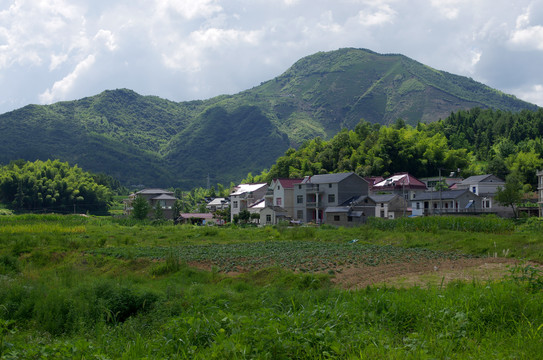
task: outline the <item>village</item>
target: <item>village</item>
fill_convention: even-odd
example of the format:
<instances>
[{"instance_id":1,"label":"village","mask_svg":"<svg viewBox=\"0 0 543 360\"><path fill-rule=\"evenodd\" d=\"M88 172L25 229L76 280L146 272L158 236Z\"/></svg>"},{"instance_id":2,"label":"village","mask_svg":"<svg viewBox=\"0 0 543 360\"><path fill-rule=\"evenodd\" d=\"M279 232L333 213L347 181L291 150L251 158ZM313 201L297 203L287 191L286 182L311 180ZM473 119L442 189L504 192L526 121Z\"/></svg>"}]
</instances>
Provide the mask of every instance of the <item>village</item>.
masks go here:
<instances>
[{"instance_id":1,"label":"village","mask_svg":"<svg viewBox=\"0 0 543 360\"><path fill-rule=\"evenodd\" d=\"M297 179L275 179L269 183L245 183L235 186L228 197L207 198L206 213L173 213L176 199L173 192L162 189L146 189L133 193L124 202L124 213L129 216L133 210L132 204L136 197L140 196L146 199L152 209L157 206L163 209L165 218L178 222L202 225L223 225L229 220L216 216L217 212L230 211L230 222L236 223L241 220L260 226L273 225L286 222L292 225L312 224L316 225L325 224L336 226L355 226L363 224L371 217L387 219L437 215L473 215L492 214L505 218L511 218L517 215L512 207L499 203L495 198L499 190L505 187L505 181L492 174L473 176L463 179L453 172L446 176L418 179L407 172L395 174L389 177L361 177L353 172L330 174L320 174ZM526 194L522 207L518 209L523 216L541 216L541 206L543 202L543 171L539 171L537 194Z\"/></svg>"}]
</instances>

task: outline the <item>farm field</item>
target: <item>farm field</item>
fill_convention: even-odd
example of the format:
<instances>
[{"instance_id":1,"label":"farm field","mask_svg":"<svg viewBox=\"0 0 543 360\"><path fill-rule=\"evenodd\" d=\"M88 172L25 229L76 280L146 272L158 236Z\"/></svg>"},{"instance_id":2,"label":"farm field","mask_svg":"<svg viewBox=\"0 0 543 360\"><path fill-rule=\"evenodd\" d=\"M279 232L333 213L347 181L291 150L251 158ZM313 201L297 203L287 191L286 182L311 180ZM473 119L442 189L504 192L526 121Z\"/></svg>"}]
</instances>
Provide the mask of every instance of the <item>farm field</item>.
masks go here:
<instances>
[{"instance_id":1,"label":"farm field","mask_svg":"<svg viewBox=\"0 0 543 360\"><path fill-rule=\"evenodd\" d=\"M539 265L543 260L543 224L537 218L518 223L494 218L417 218L381 222L377 220L359 228L305 227L227 228L178 226L94 217L46 215L0 215L0 359L212 359L216 359L439 358L537 358L543 350L543 279Z\"/></svg>"}]
</instances>

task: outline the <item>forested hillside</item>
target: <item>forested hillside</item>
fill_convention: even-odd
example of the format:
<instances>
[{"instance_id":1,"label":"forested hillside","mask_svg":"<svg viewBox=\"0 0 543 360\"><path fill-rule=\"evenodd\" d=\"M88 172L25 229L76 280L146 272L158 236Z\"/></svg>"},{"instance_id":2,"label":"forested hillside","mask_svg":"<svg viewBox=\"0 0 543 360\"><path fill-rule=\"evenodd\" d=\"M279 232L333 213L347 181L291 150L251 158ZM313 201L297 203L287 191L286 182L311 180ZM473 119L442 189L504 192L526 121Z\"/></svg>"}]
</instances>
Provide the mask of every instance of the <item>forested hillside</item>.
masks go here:
<instances>
[{"instance_id":1,"label":"forested hillside","mask_svg":"<svg viewBox=\"0 0 543 360\"><path fill-rule=\"evenodd\" d=\"M107 91L92 97L45 106L30 105L15 111L0 115L0 165L16 159L34 160L60 159L94 172L103 172L117 178L125 185L136 185L189 188L204 185L209 177L213 183L237 182L249 172L256 173L269 166L290 147L296 148L306 141L317 138L327 141L343 129L354 129L361 119L377 124L393 124L400 118L407 124L431 123L460 110L492 108L514 113L523 109L536 110L536 106L522 101L467 78L432 69L402 55L383 55L361 49L342 49L335 51L318 53L301 59L283 74L254 88L232 95L219 96L208 100L177 103L151 96L141 96L128 89ZM386 165L365 165L368 170L386 169Z\"/></svg>"},{"instance_id":2,"label":"forested hillside","mask_svg":"<svg viewBox=\"0 0 543 360\"><path fill-rule=\"evenodd\" d=\"M389 127L362 121L352 130L345 129L328 141L318 138L306 142L298 150L290 149L268 170L255 177L249 176L249 181L267 181L279 177L299 177L316 174L350 171L354 171L363 176L376 175L385 175L407 171L418 177L436 176L441 168L449 171L460 169L460 175L465 177L476 174L491 173L503 178L512 173L523 183L532 185L534 189L537 182L536 171L543 167L543 108L535 112L525 111L517 113L489 110L481 110L476 108L468 111L460 111L443 120L429 124L419 124L413 127L400 120Z\"/></svg>"}]
</instances>

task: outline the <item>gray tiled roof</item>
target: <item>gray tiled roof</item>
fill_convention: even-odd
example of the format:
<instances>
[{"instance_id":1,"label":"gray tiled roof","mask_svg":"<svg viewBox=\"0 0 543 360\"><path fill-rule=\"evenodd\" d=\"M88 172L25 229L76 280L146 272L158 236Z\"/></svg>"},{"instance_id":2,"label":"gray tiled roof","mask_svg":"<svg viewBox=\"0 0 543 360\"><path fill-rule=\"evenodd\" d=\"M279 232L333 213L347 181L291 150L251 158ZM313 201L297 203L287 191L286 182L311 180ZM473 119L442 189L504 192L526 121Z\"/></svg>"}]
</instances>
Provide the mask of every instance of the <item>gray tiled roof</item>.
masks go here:
<instances>
[{"instance_id":1,"label":"gray tiled roof","mask_svg":"<svg viewBox=\"0 0 543 360\"><path fill-rule=\"evenodd\" d=\"M417 194L416 198L411 200L412 201L427 200L436 200L443 199L441 200L451 199L455 199L459 197L465 193L470 191L466 189L461 189L463 190L450 190L442 191L441 193L438 191L432 192L428 192ZM473 194L476 196L478 195Z\"/></svg>"},{"instance_id":2,"label":"gray tiled roof","mask_svg":"<svg viewBox=\"0 0 543 360\"><path fill-rule=\"evenodd\" d=\"M504 183L505 182L494 175L490 174L485 174L487 175L482 175L472 176L467 178L463 180L460 184L466 185L467 184L478 184L478 183L487 181L490 182Z\"/></svg>"},{"instance_id":3,"label":"gray tiled roof","mask_svg":"<svg viewBox=\"0 0 543 360\"><path fill-rule=\"evenodd\" d=\"M354 174L354 172L350 172L346 173L326 174L324 174L314 175L310 177L303 180L302 183L311 183L315 184L332 183L336 183L340 182L350 176Z\"/></svg>"}]
</instances>

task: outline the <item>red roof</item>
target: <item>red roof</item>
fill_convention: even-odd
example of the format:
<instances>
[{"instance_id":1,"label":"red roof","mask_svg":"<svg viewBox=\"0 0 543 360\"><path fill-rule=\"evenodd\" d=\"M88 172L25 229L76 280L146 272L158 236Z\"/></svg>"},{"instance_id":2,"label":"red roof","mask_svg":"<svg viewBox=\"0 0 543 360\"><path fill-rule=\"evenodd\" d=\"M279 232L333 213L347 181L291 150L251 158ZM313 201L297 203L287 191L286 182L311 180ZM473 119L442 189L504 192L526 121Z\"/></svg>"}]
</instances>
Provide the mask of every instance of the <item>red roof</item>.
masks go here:
<instances>
[{"instance_id":1,"label":"red roof","mask_svg":"<svg viewBox=\"0 0 543 360\"><path fill-rule=\"evenodd\" d=\"M408 173L397 173L382 181L378 183L374 184L373 189L391 189L396 188L419 189L427 189L427 187L424 183Z\"/></svg>"},{"instance_id":2,"label":"red roof","mask_svg":"<svg viewBox=\"0 0 543 360\"><path fill-rule=\"evenodd\" d=\"M301 183L303 179L288 179L280 178L278 179L274 179L274 180L279 182L283 188L287 189L294 188L294 185L297 184Z\"/></svg>"}]
</instances>

